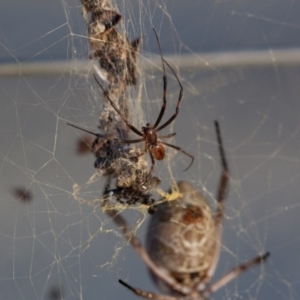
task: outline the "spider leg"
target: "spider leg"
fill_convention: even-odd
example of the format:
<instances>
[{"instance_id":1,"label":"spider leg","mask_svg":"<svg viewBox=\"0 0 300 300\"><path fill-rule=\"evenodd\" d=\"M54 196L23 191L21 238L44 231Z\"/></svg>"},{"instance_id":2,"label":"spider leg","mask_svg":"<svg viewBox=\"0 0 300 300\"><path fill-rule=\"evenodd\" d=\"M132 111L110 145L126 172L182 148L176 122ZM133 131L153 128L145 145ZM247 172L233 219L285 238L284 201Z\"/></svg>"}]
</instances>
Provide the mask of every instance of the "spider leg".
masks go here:
<instances>
[{"instance_id":1,"label":"spider leg","mask_svg":"<svg viewBox=\"0 0 300 300\"><path fill-rule=\"evenodd\" d=\"M234 268L226 274L209 288L209 292L212 293L216 292L218 290L222 287L245 271L254 266L262 263L266 261L266 260L270 255L269 251L267 253L258 256L252 259L245 263L241 264L238 266Z\"/></svg>"},{"instance_id":2,"label":"spider leg","mask_svg":"<svg viewBox=\"0 0 300 300\"><path fill-rule=\"evenodd\" d=\"M149 153L151 160L151 167L149 172L145 180L141 185L143 185L148 182L154 169L155 165L155 160L150 150ZM145 153L148 149L148 147L146 143L145 146Z\"/></svg>"},{"instance_id":3,"label":"spider leg","mask_svg":"<svg viewBox=\"0 0 300 300\"><path fill-rule=\"evenodd\" d=\"M166 98L167 86L167 80L165 67L162 52L160 42L156 31L153 27L153 30L155 34L159 49L162 64L163 72L163 103L160 112L154 126L155 129L159 124L164 114L166 107L167 102Z\"/></svg>"},{"instance_id":4,"label":"spider leg","mask_svg":"<svg viewBox=\"0 0 300 300\"><path fill-rule=\"evenodd\" d=\"M159 142L167 146L175 149L190 157L192 159L190 165L183 171L187 171L190 168L193 163L194 159L194 156L188 153L181 148L177 146L164 142L161 141Z\"/></svg>"},{"instance_id":5,"label":"spider leg","mask_svg":"<svg viewBox=\"0 0 300 300\"><path fill-rule=\"evenodd\" d=\"M171 134L160 136L157 137L159 138L170 138L176 135L176 133L171 133Z\"/></svg>"},{"instance_id":6,"label":"spider leg","mask_svg":"<svg viewBox=\"0 0 300 300\"><path fill-rule=\"evenodd\" d=\"M120 111L115 104L110 98L108 92L104 90L103 86L100 83L94 73L93 75L97 83L102 90L104 94L104 95L109 101L112 106L119 115L124 122L125 122L128 127L138 135L143 136L143 134L126 119Z\"/></svg>"},{"instance_id":7,"label":"spider leg","mask_svg":"<svg viewBox=\"0 0 300 300\"><path fill-rule=\"evenodd\" d=\"M226 158L223 144L220 129L219 124L216 120L215 122L216 132L219 151L221 159L221 162L222 170L218 191L217 198L218 204L217 213L215 221L218 225L222 222L224 209L224 201L226 198L228 190L227 188L229 179L229 173L228 164Z\"/></svg>"},{"instance_id":8,"label":"spider leg","mask_svg":"<svg viewBox=\"0 0 300 300\"><path fill-rule=\"evenodd\" d=\"M226 198L228 190L229 172L228 166L225 153L220 130L219 123L215 120L215 125L217 140L218 147L221 160L221 165L222 169L217 195L217 207L215 217L215 234L216 244L214 252L214 257L211 264L210 268L207 273L206 282L210 282L211 279L215 271L219 258L220 248L221 244L222 226L223 217L224 211L224 202Z\"/></svg>"},{"instance_id":9,"label":"spider leg","mask_svg":"<svg viewBox=\"0 0 300 300\"><path fill-rule=\"evenodd\" d=\"M82 131L86 132L95 136L98 138L100 138L104 137L104 135L98 134L88 130L82 128L72 124L68 123L66 124Z\"/></svg>"},{"instance_id":10,"label":"spider leg","mask_svg":"<svg viewBox=\"0 0 300 300\"><path fill-rule=\"evenodd\" d=\"M126 283L120 279L119 278L118 282L130 290L135 294L140 297L148 299L163 300L177 300L177 298L172 297L163 295L150 292L146 292L139 289L133 287Z\"/></svg>"},{"instance_id":11,"label":"spider leg","mask_svg":"<svg viewBox=\"0 0 300 300\"><path fill-rule=\"evenodd\" d=\"M154 127L156 130L156 132L160 131L161 130L170 124L177 116L179 112L179 108L183 95L183 87L177 75L173 69L166 60L163 59L163 60L171 70L177 80L178 83L180 87L180 90L178 99L176 107L175 112L170 118L168 121L167 121L162 125L158 128L156 129L156 128L154 125Z\"/></svg>"},{"instance_id":12,"label":"spider leg","mask_svg":"<svg viewBox=\"0 0 300 300\"><path fill-rule=\"evenodd\" d=\"M134 143L138 143L144 141L144 138L140 138L140 139L127 140L119 139L114 139L114 141L116 141L120 143L127 143L129 144Z\"/></svg>"}]
</instances>

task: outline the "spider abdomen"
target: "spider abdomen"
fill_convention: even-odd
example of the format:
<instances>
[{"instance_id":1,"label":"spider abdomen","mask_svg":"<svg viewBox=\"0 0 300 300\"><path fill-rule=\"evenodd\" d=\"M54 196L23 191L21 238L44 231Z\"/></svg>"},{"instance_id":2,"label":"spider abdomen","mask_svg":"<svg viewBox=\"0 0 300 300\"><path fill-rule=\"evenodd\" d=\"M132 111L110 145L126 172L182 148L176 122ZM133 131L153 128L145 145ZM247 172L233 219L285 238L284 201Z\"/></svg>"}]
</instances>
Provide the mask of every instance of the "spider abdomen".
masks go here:
<instances>
[{"instance_id":1,"label":"spider abdomen","mask_svg":"<svg viewBox=\"0 0 300 300\"><path fill-rule=\"evenodd\" d=\"M215 238L215 225L212 211L203 196L198 192L187 182L179 182L178 187L182 197L173 201L167 201L157 206L157 209L152 217L149 227L147 239L147 251L152 260L159 268L163 269L169 273L179 282L184 282L184 285L193 288L200 281L206 277L207 272L211 265L213 257L216 239ZM160 280L152 273L153 280L161 287ZM198 274L195 279L194 273Z\"/></svg>"},{"instance_id":2,"label":"spider abdomen","mask_svg":"<svg viewBox=\"0 0 300 300\"><path fill-rule=\"evenodd\" d=\"M156 160L163 160L165 156L165 149L163 145L159 143L156 144L150 147L150 150L152 154Z\"/></svg>"}]
</instances>

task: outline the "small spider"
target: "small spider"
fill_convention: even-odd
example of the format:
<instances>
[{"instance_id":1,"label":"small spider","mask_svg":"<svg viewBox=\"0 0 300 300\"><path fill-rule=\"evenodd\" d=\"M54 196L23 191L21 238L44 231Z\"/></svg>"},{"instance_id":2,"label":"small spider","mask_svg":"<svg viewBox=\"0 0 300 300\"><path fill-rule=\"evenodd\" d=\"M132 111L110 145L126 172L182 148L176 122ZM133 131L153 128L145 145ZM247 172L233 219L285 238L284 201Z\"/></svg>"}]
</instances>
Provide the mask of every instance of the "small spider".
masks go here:
<instances>
[{"instance_id":1,"label":"small spider","mask_svg":"<svg viewBox=\"0 0 300 300\"><path fill-rule=\"evenodd\" d=\"M166 295L143 291L135 288L120 280L119 282L138 296L148 299L165 300L187 300L196 299L201 300L205 299L252 266L257 265L265 261L270 254L266 253L258 256L234 268L215 283L210 284L211 279L215 272L219 258L221 243L222 225L224 210L224 204L227 194L229 174L220 132L219 125L215 121L218 145L221 159L222 171L217 196L217 208L214 214L202 195L187 182L178 182L179 191L182 195L179 199L172 201L166 201L157 205L150 222L147 238L147 251L143 248L140 242L128 227L125 220L117 211L111 210L108 214L122 230L125 236L148 267L155 283Z\"/></svg>"},{"instance_id":2,"label":"small spider","mask_svg":"<svg viewBox=\"0 0 300 300\"><path fill-rule=\"evenodd\" d=\"M109 101L114 109L129 128L135 133L142 137L138 139L129 140L125 139L115 139L120 143L126 143L130 144L142 142L145 142L145 146L144 151L139 155L142 155L149 151L152 164L146 180L150 178L155 165L155 160L163 160L165 156L165 146L173 148L183 153L191 158L191 163L185 170L189 169L192 164L194 160L194 156L188 153L179 147L159 140L159 139L172 138L176 133L166 135L158 136L157 133L166 127L175 120L179 112L179 108L183 95L183 88L181 83L178 77L175 72L172 68L163 58L160 44L158 36L155 30L153 29L158 43L163 69L163 103L160 112L154 125L148 123L143 127L141 131L131 124L125 117L117 107L110 97L107 91L105 91L103 87L98 80L94 74L94 78L102 90L105 96ZM166 122L159 126L165 111L167 102L166 98L167 90L167 80L165 68L165 63L169 67L177 80L180 87L180 90L175 112Z\"/></svg>"}]
</instances>

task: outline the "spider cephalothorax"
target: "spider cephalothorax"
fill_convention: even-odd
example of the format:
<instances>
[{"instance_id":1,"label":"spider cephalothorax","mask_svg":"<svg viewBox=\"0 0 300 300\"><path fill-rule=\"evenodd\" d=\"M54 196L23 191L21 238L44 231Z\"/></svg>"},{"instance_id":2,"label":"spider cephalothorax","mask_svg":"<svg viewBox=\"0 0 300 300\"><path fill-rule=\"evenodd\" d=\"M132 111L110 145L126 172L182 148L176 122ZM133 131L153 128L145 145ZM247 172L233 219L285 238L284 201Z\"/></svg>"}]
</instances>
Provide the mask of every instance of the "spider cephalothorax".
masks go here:
<instances>
[{"instance_id":1,"label":"spider cephalothorax","mask_svg":"<svg viewBox=\"0 0 300 300\"><path fill-rule=\"evenodd\" d=\"M160 160L164 159L165 155L165 149L162 143L158 142L158 140L155 128L153 128L153 126L148 123L147 122L146 127L142 127L142 131L144 135L145 139L145 142L151 153L156 160Z\"/></svg>"}]
</instances>

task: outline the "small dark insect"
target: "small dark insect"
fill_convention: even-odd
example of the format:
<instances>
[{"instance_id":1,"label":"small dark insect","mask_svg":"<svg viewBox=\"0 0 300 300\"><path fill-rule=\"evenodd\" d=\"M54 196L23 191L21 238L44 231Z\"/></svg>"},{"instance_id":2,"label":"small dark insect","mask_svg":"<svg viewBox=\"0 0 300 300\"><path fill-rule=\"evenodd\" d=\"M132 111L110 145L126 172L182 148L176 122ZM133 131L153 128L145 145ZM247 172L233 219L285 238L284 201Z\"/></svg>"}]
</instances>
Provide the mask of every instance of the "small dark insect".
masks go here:
<instances>
[{"instance_id":1,"label":"small dark insect","mask_svg":"<svg viewBox=\"0 0 300 300\"><path fill-rule=\"evenodd\" d=\"M104 195L104 197L108 197L106 196L111 195L115 196L117 201L122 204L131 205L138 203L144 205L151 207L152 207L155 201L149 193L143 191L137 190L132 187L127 188L111 190L107 190L107 195Z\"/></svg>"},{"instance_id":2,"label":"small dark insect","mask_svg":"<svg viewBox=\"0 0 300 300\"><path fill-rule=\"evenodd\" d=\"M81 155L85 155L86 154L91 153L92 150L93 140L90 135L86 135L78 139L77 142L77 154Z\"/></svg>"},{"instance_id":3,"label":"small dark insect","mask_svg":"<svg viewBox=\"0 0 300 300\"><path fill-rule=\"evenodd\" d=\"M166 127L175 120L179 112L179 108L183 95L183 88L179 79L175 72L172 68L163 58L160 44L158 36L155 30L153 29L158 43L163 69L163 103L160 112L153 126L148 122L144 128L143 126L141 131L131 124L120 111L115 104L111 99L107 91L105 91L103 87L98 80L94 74L95 80L103 91L105 97L108 99L112 106L129 128L135 133L142 137L138 139L129 140L121 139L115 139L120 143L126 143L130 144L142 142L145 142L145 146L144 151L139 155L142 155L149 151L152 164L146 180L147 181L150 177L154 168L155 164L155 160L163 160L165 156L165 146L173 148L183 153L191 158L191 163L185 170L189 169L192 164L194 160L194 156L188 153L181 148L177 146L161 141L160 139L171 138L177 133L159 136L158 137L157 133ZM176 78L178 83L180 87L180 90L175 112L166 122L159 126L165 111L167 102L166 98L167 90L167 78L165 68L166 63Z\"/></svg>"},{"instance_id":4,"label":"small dark insect","mask_svg":"<svg viewBox=\"0 0 300 300\"><path fill-rule=\"evenodd\" d=\"M221 160L222 170L217 195L217 208L214 214L202 195L187 182L183 181L178 183L179 192L183 195L176 200L164 202L155 206L154 214L151 218L147 236L147 251L143 248L140 242L130 230L126 222L118 212L114 211L109 212L116 224L120 226L125 236L145 263L149 269L153 280L160 289L168 295L142 291L133 287L121 280L119 282L138 296L148 299L163 300L204 300L245 271L254 266L262 263L270 256L269 252L262 254L234 268L213 284L210 283L216 269L220 253L224 204L227 195L229 176L229 172L218 123L215 122L218 143Z\"/></svg>"},{"instance_id":5,"label":"small dark insect","mask_svg":"<svg viewBox=\"0 0 300 300\"><path fill-rule=\"evenodd\" d=\"M16 198L20 201L26 203L26 202L30 202L33 198L32 192L29 190L25 188L19 187L15 187L13 190L13 192Z\"/></svg>"},{"instance_id":6,"label":"small dark insect","mask_svg":"<svg viewBox=\"0 0 300 300\"><path fill-rule=\"evenodd\" d=\"M51 300L59 300L64 299L63 292L63 291L62 287L58 285L59 286L52 286L49 291L48 295L48 299Z\"/></svg>"},{"instance_id":7,"label":"small dark insect","mask_svg":"<svg viewBox=\"0 0 300 300\"><path fill-rule=\"evenodd\" d=\"M152 195L148 191L156 187L161 183L160 179L156 177L152 177L149 186L149 190L140 189L136 189L136 188L132 186L124 188L120 188L112 190L106 189L104 196L104 198L106 198L111 195L115 196L117 201L120 203L124 204L131 205L138 203L144 205L149 206L149 213L151 213L153 209L152 208L155 201L152 197Z\"/></svg>"}]
</instances>

